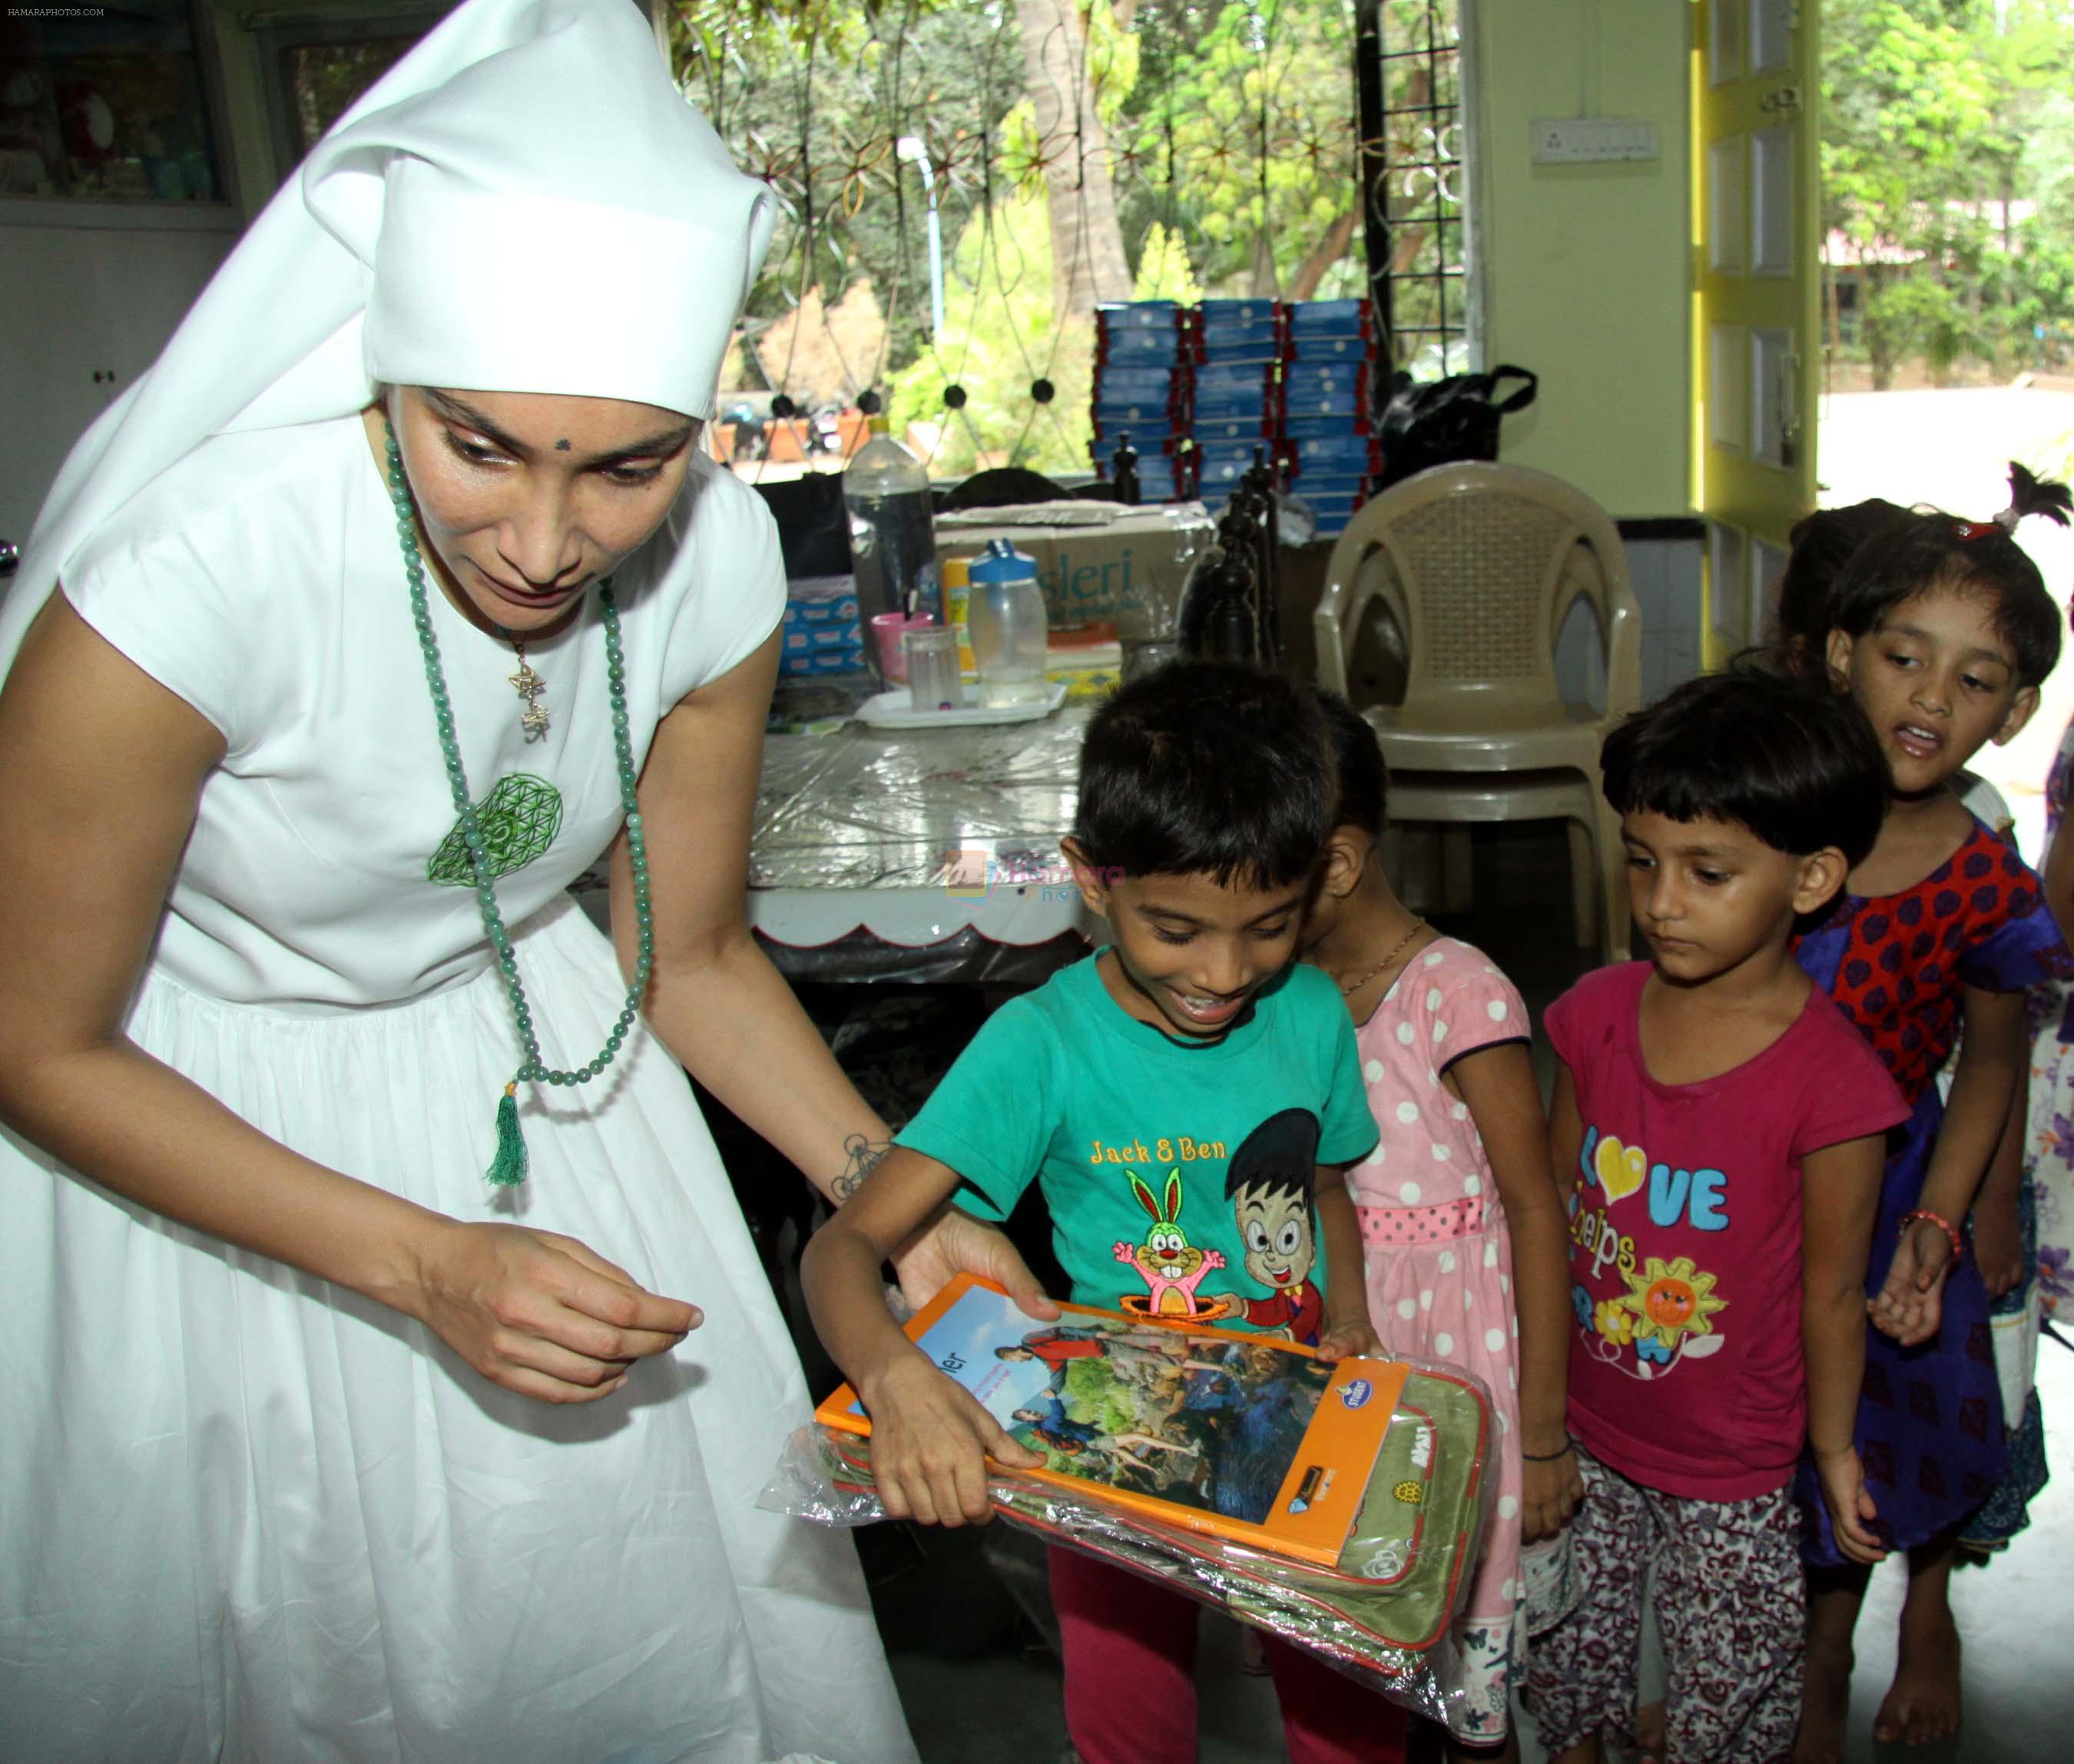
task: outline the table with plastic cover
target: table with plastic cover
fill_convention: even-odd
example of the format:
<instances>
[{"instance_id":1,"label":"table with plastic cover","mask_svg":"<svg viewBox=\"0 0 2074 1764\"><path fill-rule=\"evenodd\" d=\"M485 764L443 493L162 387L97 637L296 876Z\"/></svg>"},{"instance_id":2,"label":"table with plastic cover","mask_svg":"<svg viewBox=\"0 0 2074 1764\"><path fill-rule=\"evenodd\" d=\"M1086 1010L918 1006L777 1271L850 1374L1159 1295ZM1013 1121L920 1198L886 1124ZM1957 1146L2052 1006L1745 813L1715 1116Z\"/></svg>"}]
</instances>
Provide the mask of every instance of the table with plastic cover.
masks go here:
<instances>
[{"instance_id":1,"label":"table with plastic cover","mask_svg":"<svg viewBox=\"0 0 2074 1764\"><path fill-rule=\"evenodd\" d=\"M1018 985L1039 980L1085 950L1087 918L1059 847L1074 818L1079 752L1088 715L1085 707L1069 705L1039 721L922 730L877 730L852 721L823 732L767 733L749 871L748 921L779 970L792 979Z\"/></svg>"}]
</instances>

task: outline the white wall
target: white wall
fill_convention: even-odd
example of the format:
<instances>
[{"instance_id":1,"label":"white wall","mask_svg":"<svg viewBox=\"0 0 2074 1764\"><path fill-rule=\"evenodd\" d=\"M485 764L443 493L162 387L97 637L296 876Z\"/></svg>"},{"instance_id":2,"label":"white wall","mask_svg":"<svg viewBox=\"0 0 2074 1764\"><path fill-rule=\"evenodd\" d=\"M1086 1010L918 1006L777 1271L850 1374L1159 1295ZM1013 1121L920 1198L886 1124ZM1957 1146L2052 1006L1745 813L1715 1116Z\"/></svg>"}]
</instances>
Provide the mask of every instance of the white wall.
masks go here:
<instances>
[{"instance_id":1,"label":"white wall","mask_svg":"<svg viewBox=\"0 0 2074 1764\"><path fill-rule=\"evenodd\" d=\"M109 216L86 213L94 225L27 224L31 199L9 199L0 213L0 537L24 543L44 493L73 441L102 408L152 361L235 241L243 216L229 208L180 216L177 229L143 210L140 225L109 225ZM60 205L36 203L33 208L55 219ZM64 204L65 219L80 216L85 204Z\"/></svg>"},{"instance_id":2,"label":"white wall","mask_svg":"<svg viewBox=\"0 0 2074 1764\"><path fill-rule=\"evenodd\" d=\"M1691 512L1689 335L1689 6L1685 0L1477 0L1478 196L1485 270L1486 362L1514 361L1542 376L1537 405L1505 422L1503 458L1557 475L1583 489L1617 518L1677 517ZM1530 157L1530 120L1574 116L1586 102L1601 116L1646 120L1656 125L1663 151L1655 162L1537 166Z\"/></svg>"}]
</instances>

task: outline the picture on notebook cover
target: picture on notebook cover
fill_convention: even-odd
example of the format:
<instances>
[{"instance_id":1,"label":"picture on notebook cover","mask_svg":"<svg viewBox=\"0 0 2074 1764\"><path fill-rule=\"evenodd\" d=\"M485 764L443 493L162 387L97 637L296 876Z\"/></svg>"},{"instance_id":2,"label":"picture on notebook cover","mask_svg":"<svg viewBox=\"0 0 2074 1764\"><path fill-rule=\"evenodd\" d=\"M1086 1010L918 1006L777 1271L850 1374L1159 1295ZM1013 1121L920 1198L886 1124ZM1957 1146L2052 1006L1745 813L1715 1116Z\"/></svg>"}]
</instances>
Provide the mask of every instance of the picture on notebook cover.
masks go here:
<instances>
[{"instance_id":1,"label":"picture on notebook cover","mask_svg":"<svg viewBox=\"0 0 2074 1764\"><path fill-rule=\"evenodd\" d=\"M1110 1313L1067 1305L1056 1323L1031 1318L994 1288L961 1279L907 1327L928 1358L971 1391L1012 1437L1045 1457L1044 1475L1102 1485L1146 1511L1163 1505L1171 1523L1198 1513L1208 1528L1258 1527L1329 1560L1343 1542L1390 1416L1402 1369L1380 1362L1322 1362L1304 1350L1264 1337L1138 1322ZM846 1387L819 1412L824 1423L853 1432L869 1431L865 1412Z\"/></svg>"}]
</instances>

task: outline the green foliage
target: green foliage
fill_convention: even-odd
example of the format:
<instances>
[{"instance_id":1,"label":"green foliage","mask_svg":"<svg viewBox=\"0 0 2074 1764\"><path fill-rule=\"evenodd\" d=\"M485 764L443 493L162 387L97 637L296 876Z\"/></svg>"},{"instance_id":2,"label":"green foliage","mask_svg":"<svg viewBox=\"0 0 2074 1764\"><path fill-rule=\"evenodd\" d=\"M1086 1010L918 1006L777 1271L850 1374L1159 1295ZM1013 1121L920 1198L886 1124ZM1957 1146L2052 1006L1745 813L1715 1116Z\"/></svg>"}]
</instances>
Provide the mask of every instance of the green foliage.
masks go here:
<instances>
[{"instance_id":1,"label":"green foliage","mask_svg":"<svg viewBox=\"0 0 2074 1764\"><path fill-rule=\"evenodd\" d=\"M1098 3L1088 6L1083 21L1088 32L1086 59L1089 87L1095 98L1097 115L1105 128L1115 128L1136 86L1139 65L1138 36L1119 27L1108 4ZM1069 143L1039 141L1033 108L1026 96L1002 117L998 129L999 164L1002 175L1018 188L1033 192L1043 190L1047 157L1072 150Z\"/></svg>"},{"instance_id":2,"label":"green foliage","mask_svg":"<svg viewBox=\"0 0 2074 1764\"><path fill-rule=\"evenodd\" d=\"M1106 1424L1107 1411L1113 1399L1120 1393L1105 1356L1091 1356L1067 1362L1060 1391L1061 1402L1070 1419L1101 1427L1105 1432L1131 1431L1127 1417L1118 1427Z\"/></svg>"},{"instance_id":3,"label":"green foliage","mask_svg":"<svg viewBox=\"0 0 2074 1764\"><path fill-rule=\"evenodd\" d=\"M1114 127L1137 88L1141 60L1139 34L1121 25L1110 4L1096 3L1086 7L1089 81L1103 125Z\"/></svg>"},{"instance_id":4,"label":"green foliage","mask_svg":"<svg viewBox=\"0 0 2074 1764\"><path fill-rule=\"evenodd\" d=\"M1056 328L1051 304L1051 249L1047 203L1041 188L1017 192L969 221L946 263L945 329L941 339L889 375L890 419L897 433L917 422L943 422L944 441L929 465L937 476L957 475L992 464L1014 464L1039 471L1077 472L1089 469L1091 351L1085 324ZM1038 407L1031 398L1031 384L1041 376L1053 380L1057 394L1049 406ZM959 414L945 410L943 392L952 382L965 389L968 402Z\"/></svg>"},{"instance_id":5,"label":"green foliage","mask_svg":"<svg viewBox=\"0 0 2074 1764\"><path fill-rule=\"evenodd\" d=\"M753 336L815 297L826 311L867 278L887 325L879 362L845 362L843 378L883 383L895 424L941 423L932 470L948 474L1000 460L1059 472L1086 469L1092 329L1052 319L1052 229L1072 208L1044 175L1072 142L1038 140L1021 34L1032 0L671 0L668 31L678 78L750 171L768 180L787 205L746 311ZM1111 179L1133 285L1139 296L1195 300L1206 293L1263 291L1323 298L1361 291L1367 279L1360 233L1352 0L1072 0L1085 30L1087 93L1108 134L1109 160L1090 159L1085 175ZM1460 258L1460 202L1413 179L1389 196L1407 269L1419 273ZM944 334L931 336L926 201L918 168L897 157L898 141L920 137L932 166L946 257ZM1387 31L1407 44L1436 27L1452 41L1452 0L1384 0ZM1436 141L1391 141L1392 155L1432 158ZM1056 401L1040 408L1029 394L1039 377L1056 384ZM940 401L951 383L968 394L962 412L948 413Z\"/></svg>"},{"instance_id":6,"label":"green foliage","mask_svg":"<svg viewBox=\"0 0 2074 1764\"><path fill-rule=\"evenodd\" d=\"M1138 300L1170 299L1189 305L1203 299L1203 290L1195 277L1185 244L1178 231L1170 231L1163 223L1154 221L1146 233L1134 278L1133 298Z\"/></svg>"},{"instance_id":7,"label":"green foliage","mask_svg":"<svg viewBox=\"0 0 2074 1764\"><path fill-rule=\"evenodd\" d=\"M1266 259L1278 291L1287 286L1312 249L1357 199L1351 6L1287 0L1229 0L1217 8L1175 3L1140 6L1135 23L1142 43L1137 89L1129 107L1131 133L1122 155L1127 235L1149 248L1155 225L1165 239L1185 238L1203 287L1218 292L1251 292Z\"/></svg>"},{"instance_id":8,"label":"green foliage","mask_svg":"<svg viewBox=\"0 0 2074 1764\"><path fill-rule=\"evenodd\" d=\"M1926 357L1934 376L1940 379L1966 354L1980 334L1952 288L1939 276L1919 274L1890 278L1872 286L1866 295L1861 322L1867 333L1878 340L1870 346L1894 362L1918 352Z\"/></svg>"},{"instance_id":9,"label":"green foliage","mask_svg":"<svg viewBox=\"0 0 2074 1764\"><path fill-rule=\"evenodd\" d=\"M2043 96L2027 135L2027 160L2032 173L2032 193L2040 216L2058 233L2074 237L2074 95L2055 90Z\"/></svg>"},{"instance_id":10,"label":"green foliage","mask_svg":"<svg viewBox=\"0 0 2074 1764\"><path fill-rule=\"evenodd\" d=\"M1113 1436L1143 1430L1136 1395L1116 1379L1105 1358L1090 1357L1068 1362L1060 1397L1070 1418L1096 1426L1101 1432Z\"/></svg>"},{"instance_id":11,"label":"green foliage","mask_svg":"<svg viewBox=\"0 0 2074 1764\"><path fill-rule=\"evenodd\" d=\"M999 155L1001 120L1023 99L1021 56L1013 24L991 6L936 0L673 0L669 23L673 64L686 94L709 117L747 171L768 179L788 204L748 307L751 317L776 317L818 285L831 305L853 282L870 278L892 323L891 358L904 361L924 344L929 307L926 201L919 168L897 159L895 142L909 134L922 139L931 159L947 241L981 208Z\"/></svg>"},{"instance_id":12,"label":"green foliage","mask_svg":"<svg viewBox=\"0 0 2074 1764\"><path fill-rule=\"evenodd\" d=\"M2009 0L1999 10L1993 0L1829 0L1824 8L1823 160L1825 225L1854 246L1863 290L1859 338L1878 385L1886 383L1903 359L1921 354L1936 378L1969 359L2004 369L2038 359L2069 326L2067 265L2074 256L2074 110L2064 90L2066 68L2074 62L2074 12L2059 0ZM2004 204L2037 203L2031 218Z\"/></svg>"}]
</instances>

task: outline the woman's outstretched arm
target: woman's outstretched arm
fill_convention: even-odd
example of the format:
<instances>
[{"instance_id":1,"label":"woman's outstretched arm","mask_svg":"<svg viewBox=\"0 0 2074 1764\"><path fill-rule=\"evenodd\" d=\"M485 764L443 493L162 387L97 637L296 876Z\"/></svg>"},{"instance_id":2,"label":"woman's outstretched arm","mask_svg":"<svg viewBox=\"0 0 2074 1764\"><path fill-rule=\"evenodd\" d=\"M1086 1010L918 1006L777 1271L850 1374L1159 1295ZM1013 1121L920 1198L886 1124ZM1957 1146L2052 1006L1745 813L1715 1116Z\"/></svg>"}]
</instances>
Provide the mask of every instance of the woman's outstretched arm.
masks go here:
<instances>
[{"instance_id":1,"label":"woman's outstretched arm","mask_svg":"<svg viewBox=\"0 0 2074 1764\"><path fill-rule=\"evenodd\" d=\"M744 901L766 713L776 674L780 638L775 633L754 654L688 695L659 727L640 780L639 798L650 873L655 959L643 1013L665 1045L724 1106L780 1152L837 1206L852 1197L890 1148L887 1127L855 1089L748 927ZM894 1259L908 1299L919 1306L955 1271L983 1274L1007 1288L1032 1315L1057 1314L1007 1239L992 1228L947 1208ZM622 969L631 978L638 950L630 858L623 834L611 853L612 925Z\"/></svg>"}]
</instances>

